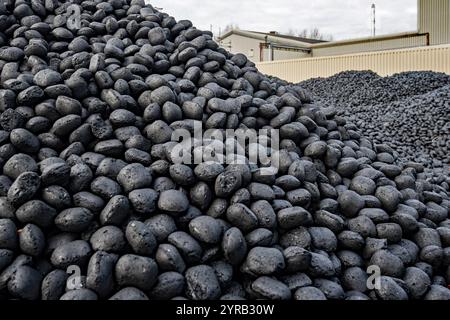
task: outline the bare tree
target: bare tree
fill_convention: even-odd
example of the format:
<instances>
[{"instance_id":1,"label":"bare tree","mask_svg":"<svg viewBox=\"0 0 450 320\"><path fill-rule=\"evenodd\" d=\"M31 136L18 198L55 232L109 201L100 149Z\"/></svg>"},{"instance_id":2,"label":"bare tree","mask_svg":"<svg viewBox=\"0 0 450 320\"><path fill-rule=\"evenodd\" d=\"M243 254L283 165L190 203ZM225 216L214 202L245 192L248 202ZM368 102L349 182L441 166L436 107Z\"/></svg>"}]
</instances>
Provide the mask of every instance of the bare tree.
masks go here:
<instances>
[{"instance_id":1,"label":"bare tree","mask_svg":"<svg viewBox=\"0 0 450 320\"><path fill-rule=\"evenodd\" d=\"M322 35L317 27L313 28L312 28L310 32L310 38L312 39L323 40L323 35Z\"/></svg>"},{"instance_id":2,"label":"bare tree","mask_svg":"<svg viewBox=\"0 0 450 320\"><path fill-rule=\"evenodd\" d=\"M298 37L307 38L309 37L308 30L306 29L301 30L303 31L298 32Z\"/></svg>"},{"instance_id":3,"label":"bare tree","mask_svg":"<svg viewBox=\"0 0 450 320\"><path fill-rule=\"evenodd\" d=\"M291 36L297 36L297 32L296 30L291 28L292 29L289 29L287 33L286 34L286 35Z\"/></svg>"},{"instance_id":4,"label":"bare tree","mask_svg":"<svg viewBox=\"0 0 450 320\"><path fill-rule=\"evenodd\" d=\"M230 31L235 30L239 30L239 25L231 23L227 25L226 25L222 32L222 34L224 34Z\"/></svg>"},{"instance_id":5,"label":"bare tree","mask_svg":"<svg viewBox=\"0 0 450 320\"><path fill-rule=\"evenodd\" d=\"M308 30L306 28L295 34L299 37L313 39L318 40L331 41L333 40L333 36L330 34L325 34L321 32L319 28L315 27Z\"/></svg>"}]
</instances>

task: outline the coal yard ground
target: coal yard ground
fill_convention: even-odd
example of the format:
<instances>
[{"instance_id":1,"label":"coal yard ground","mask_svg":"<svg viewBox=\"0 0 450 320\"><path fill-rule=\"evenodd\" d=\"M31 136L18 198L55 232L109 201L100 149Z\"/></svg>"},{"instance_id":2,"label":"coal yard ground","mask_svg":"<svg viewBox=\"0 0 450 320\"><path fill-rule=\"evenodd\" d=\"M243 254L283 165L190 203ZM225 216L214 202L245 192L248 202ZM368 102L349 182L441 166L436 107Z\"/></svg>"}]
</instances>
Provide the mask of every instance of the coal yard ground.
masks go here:
<instances>
[{"instance_id":1,"label":"coal yard ground","mask_svg":"<svg viewBox=\"0 0 450 320\"><path fill-rule=\"evenodd\" d=\"M448 176L442 173L449 156L449 111L448 76L425 73L411 73L384 79L370 73L345 73L329 79L315 79L296 86L262 75L243 54L233 55L218 46L211 33L198 30L188 20L176 20L139 0L82 1L2 0L0 10L0 299L39 300L166 300L170 299L221 300L450 300L450 204ZM179 144L171 138L179 128L190 132L199 125L204 130L270 129L279 132L279 146L263 143L273 137L264 134L244 152L244 162L175 163L172 151ZM275 167L258 166L249 160L252 147L279 161Z\"/></svg>"}]
</instances>

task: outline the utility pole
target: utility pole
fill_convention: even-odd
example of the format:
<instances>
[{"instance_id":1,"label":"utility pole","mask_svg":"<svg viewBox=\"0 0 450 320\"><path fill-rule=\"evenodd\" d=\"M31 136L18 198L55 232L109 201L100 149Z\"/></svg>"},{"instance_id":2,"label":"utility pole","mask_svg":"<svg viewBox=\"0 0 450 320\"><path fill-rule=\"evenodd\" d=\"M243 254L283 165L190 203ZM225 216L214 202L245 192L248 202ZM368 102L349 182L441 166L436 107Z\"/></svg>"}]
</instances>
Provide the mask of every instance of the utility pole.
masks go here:
<instances>
[{"instance_id":1,"label":"utility pole","mask_svg":"<svg viewBox=\"0 0 450 320\"><path fill-rule=\"evenodd\" d=\"M376 6L374 2L371 7L372 9L373 20L372 23L373 21L372 36L375 37L376 35Z\"/></svg>"}]
</instances>

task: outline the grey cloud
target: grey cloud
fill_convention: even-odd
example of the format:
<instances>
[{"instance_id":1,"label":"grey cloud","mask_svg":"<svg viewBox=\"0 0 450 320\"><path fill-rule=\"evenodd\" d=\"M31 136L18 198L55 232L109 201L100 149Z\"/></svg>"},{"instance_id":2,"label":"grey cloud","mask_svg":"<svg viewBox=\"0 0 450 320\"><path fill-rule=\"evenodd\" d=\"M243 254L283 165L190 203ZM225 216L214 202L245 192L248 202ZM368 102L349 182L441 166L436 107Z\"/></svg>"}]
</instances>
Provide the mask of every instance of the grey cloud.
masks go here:
<instances>
[{"instance_id":1,"label":"grey cloud","mask_svg":"<svg viewBox=\"0 0 450 320\"><path fill-rule=\"evenodd\" d=\"M377 21L377 34L384 34L407 31L414 31L417 27L417 0L342 0L338 1L332 0L299 0L295 1L283 0L272 1L242 0L211 1L199 0L150 0L149 2L156 7L160 7L177 19L190 19L198 28L208 30L213 26L213 31L216 33L230 23L237 24L242 29L261 31L273 31L286 32L290 30L300 30L307 28L318 27L323 33L332 34L335 39L342 39L369 36L371 27L370 20L371 14L370 5L375 2L378 8Z\"/></svg>"}]
</instances>

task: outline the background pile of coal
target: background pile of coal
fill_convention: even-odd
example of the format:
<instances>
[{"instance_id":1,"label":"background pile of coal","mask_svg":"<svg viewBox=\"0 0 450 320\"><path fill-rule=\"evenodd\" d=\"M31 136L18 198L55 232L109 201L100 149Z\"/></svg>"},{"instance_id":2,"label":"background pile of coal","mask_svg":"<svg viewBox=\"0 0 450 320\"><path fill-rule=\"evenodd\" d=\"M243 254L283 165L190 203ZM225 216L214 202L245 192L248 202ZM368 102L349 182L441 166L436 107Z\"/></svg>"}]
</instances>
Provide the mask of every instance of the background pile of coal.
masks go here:
<instances>
[{"instance_id":1,"label":"background pile of coal","mask_svg":"<svg viewBox=\"0 0 450 320\"><path fill-rule=\"evenodd\" d=\"M339 106L356 107L366 105L373 105L401 100L416 95L421 95L449 85L450 85L450 76L442 73L429 72L425 71L419 72L405 72L386 77L382 77L372 71L346 71L327 78L315 78L301 82L301 85L313 92L317 101L336 104Z\"/></svg>"},{"instance_id":2,"label":"background pile of coal","mask_svg":"<svg viewBox=\"0 0 450 320\"><path fill-rule=\"evenodd\" d=\"M315 100L327 106L332 105L338 107L338 114L345 116L348 120L356 125L359 131L377 144L386 143L399 154L399 161L418 161L434 171L430 173L437 183L442 183L450 174L450 76L441 73L425 72L407 72L394 75L390 77L381 77L371 71L351 71L338 74L329 78L323 78L311 79L300 84L314 93Z\"/></svg>"},{"instance_id":3,"label":"background pile of coal","mask_svg":"<svg viewBox=\"0 0 450 320\"><path fill-rule=\"evenodd\" d=\"M445 186L426 181L423 165L417 163L395 164L395 153L386 143L375 146L332 108L314 104L304 89L262 76L243 55L233 55L218 47L210 32L197 31L188 20L178 21L139 0L110 0L106 1L6 0L0 8L0 299L92 300L99 299L288 299L308 300L379 299L450 299L450 201ZM278 129L281 137L281 150L252 145L280 159L279 171L263 171L248 164L201 163L197 165L173 164L171 151L176 144L170 137L177 128L191 129L199 123L206 129ZM368 269L380 273L379 281L368 282ZM72 20L80 9L80 29Z\"/></svg>"}]
</instances>

